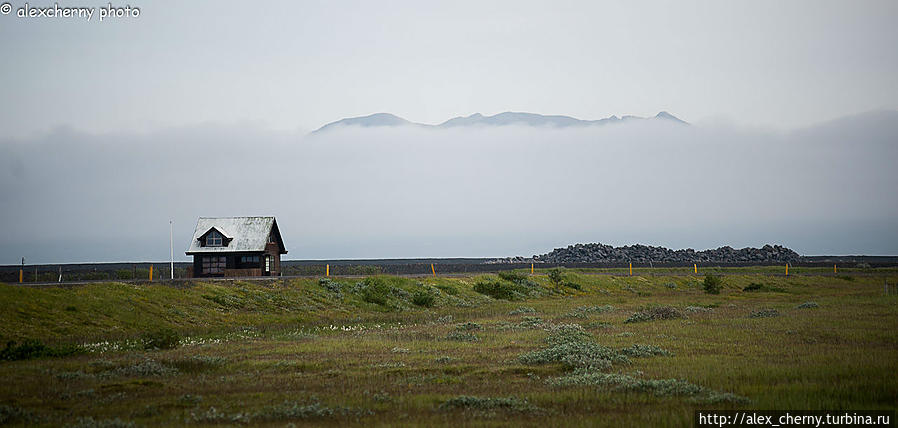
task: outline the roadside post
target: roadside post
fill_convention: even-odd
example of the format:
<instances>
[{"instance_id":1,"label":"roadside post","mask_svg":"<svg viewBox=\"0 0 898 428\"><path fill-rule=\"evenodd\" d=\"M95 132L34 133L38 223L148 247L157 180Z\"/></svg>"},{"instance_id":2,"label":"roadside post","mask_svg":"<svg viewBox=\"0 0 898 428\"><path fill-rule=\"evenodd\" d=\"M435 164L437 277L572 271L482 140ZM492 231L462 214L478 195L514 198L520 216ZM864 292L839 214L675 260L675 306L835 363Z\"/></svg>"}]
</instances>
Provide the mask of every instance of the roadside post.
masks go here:
<instances>
[{"instance_id":1,"label":"roadside post","mask_svg":"<svg viewBox=\"0 0 898 428\"><path fill-rule=\"evenodd\" d=\"M436 277L434 265L435 264L431 263L432 273L434 277Z\"/></svg>"},{"instance_id":2,"label":"roadside post","mask_svg":"<svg viewBox=\"0 0 898 428\"><path fill-rule=\"evenodd\" d=\"M632 262L630 262L629 265L629 276L632 276Z\"/></svg>"},{"instance_id":3,"label":"roadside post","mask_svg":"<svg viewBox=\"0 0 898 428\"><path fill-rule=\"evenodd\" d=\"M326 264L326 276L329 277L329 264Z\"/></svg>"},{"instance_id":4,"label":"roadside post","mask_svg":"<svg viewBox=\"0 0 898 428\"><path fill-rule=\"evenodd\" d=\"M153 265L151 264L149 268L149 281L151 281L152 283L153 277Z\"/></svg>"}]
</instances>

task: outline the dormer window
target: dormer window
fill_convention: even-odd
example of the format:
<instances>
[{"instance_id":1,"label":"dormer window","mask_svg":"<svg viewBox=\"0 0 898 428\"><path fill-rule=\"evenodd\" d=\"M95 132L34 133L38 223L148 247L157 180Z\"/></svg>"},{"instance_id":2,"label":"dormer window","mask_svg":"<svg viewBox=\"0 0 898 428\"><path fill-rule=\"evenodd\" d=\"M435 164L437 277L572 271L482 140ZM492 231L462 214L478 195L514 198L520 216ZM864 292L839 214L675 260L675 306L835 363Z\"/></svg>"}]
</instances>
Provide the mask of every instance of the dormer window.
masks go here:
<instances>
[{"instance_id":1,"label":"dormer window","mask_svg":"<svg viewBox=\"0 0 898 428\"><path fill-rule=\"evenodd\" d=\"M205 247L219 247L223 246L223 237L217 230L213 230L207 234L205 242Z\"/></svg>"}]
</instances>

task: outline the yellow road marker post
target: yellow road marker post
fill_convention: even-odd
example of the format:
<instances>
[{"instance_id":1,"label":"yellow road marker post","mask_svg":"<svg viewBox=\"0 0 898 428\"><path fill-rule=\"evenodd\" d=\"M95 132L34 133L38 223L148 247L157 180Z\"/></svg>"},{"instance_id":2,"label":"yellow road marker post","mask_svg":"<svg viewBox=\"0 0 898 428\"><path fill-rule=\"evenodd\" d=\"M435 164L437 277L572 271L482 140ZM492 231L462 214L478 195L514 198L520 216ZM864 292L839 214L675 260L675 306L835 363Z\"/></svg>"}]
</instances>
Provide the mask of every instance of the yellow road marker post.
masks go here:
<instances>
[{"instance_id":1,"label":"yellow road marker post","mask_svg":"<svg viewBox=\"0 0 898 428\"><path fill-rule=\"evenodd\" d=\"M152 281L153 279L153 265L151 265L149 269L149 281Z\"/></svg>"},{"instance_id":2,"label":"yellow road marker post","mask_svg":"<svg viewBox=\"0 0 898 428\"><path fill-rule=\"evenodd\" d=\"M629 265L629 275L632 276L632 262L630 262Z\"/></svg>"},{"instance_id":3,"label":"yellow road marker post","mask_svg":"<svg viewBox=\"0 0 898 428\"><path fill-rule=\"evenodd\" d=\"M431 263L432 272L434 277L436 277L434 265L435 264Z\"/></svg>"},{"instance_id":4,"label":"yellow road marker post","mask_svg":"<svg viewBox=\"0 0 898 428\"><path fill-rule=\"evenodd\" d=\"M329 264L326 264L326 276L329 277Z\"/></svg>"},{"instance_id":5,"label":"yellow road marker post","mask_svg":"<svg viewBox=\"0 0 898 428\"><path fill-rule=\"evenodd\" d=\"M694 273L697 274L697 264L694 264Z\"/></svg>"},{"instance_id":6,"label":"yellow road marker post","mask_svg":"<svg viewBox=\"0 0 898 428\"><path fill-rule=\"evenodd\" d=\"M838 265L834 264L833 269L834 275L837 274L837 266Z\"/></svg>"},{"instance_id":7,"label":"yellow road marker post","mask_svg":"<svg viewBox=\"0 0 898 428\"><path fill-rule=\"evenodd\" d=\"M19 276L19 283L23 283L23 271L24 270L20 269Z\"/></svg>"},{"instance_id":8,"label":"yellow road marker post","mask_svg":"<svg viewBox=\"0 0 898 428\"><path fill-rule=\"evenodd\" d=\"M785 266L785 275L788 276L789 266L787 263Z\"/></svg>"},{"instance_id":9,"label":"yellow road marker post","mask_svg":"<svg viewBox=\"0 0 898 428\"><path fill-rule=\"evenodd\" d=\"M531 263L531 275L535 274L534 273L534 265L535 264Z\"/></svg>"}]
</instances>

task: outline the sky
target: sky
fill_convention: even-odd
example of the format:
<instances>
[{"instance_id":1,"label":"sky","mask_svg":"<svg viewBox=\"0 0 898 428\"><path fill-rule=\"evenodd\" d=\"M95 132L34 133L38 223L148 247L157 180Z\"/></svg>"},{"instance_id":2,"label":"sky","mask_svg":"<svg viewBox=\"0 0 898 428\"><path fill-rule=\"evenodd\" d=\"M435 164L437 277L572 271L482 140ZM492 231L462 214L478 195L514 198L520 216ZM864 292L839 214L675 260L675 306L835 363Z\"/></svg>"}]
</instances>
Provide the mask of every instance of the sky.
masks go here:
<instances>
[{"instance_id":1,"label":"sky","mask_svg":"<svg viewBox=\"0 0 898 428\"><path fill-rule=\"evenodd\" d=\"M898 173L892 171L898 137L898 3L891 1L809 2L269 2L253 5L229 1L137 4L139 16L104 19L15 17L24 2L14 1L10 15L0 15L0 178L0 264L70 262L165 260L169 257L169 220L173 220L175 259L182 260L198 216L276 215L291 259L528 256L577 242L662 245L676 249L783 244L803 254L898 254ZM443 130L404 128L345 129L311 136L309 132L338 119L386 111L416 122L439 123L456 116L521 111L596 119L614 115L652 116L663 109L693 124L687 127L651 122L578 129L506 128ZM104 7L100 4L59 2L59 6Z\"/></svg>"},{"instance_id":2,"label":"sky","mask_svg":"<svg viewBox=\"0 0 898 428\"><path fill-rule=\"evenodd\" d=\"M690 122L723 118L743 125L790 129L869 110L898 108L898 25L898 3L891 1L656 1L489 1L422 2L418 1L271 1L256 5L232 1L158 2L134 3L141 11L137 18L18 18L13 15L25 2L15 0L10 15L0 15L0 50L4 58L0 73L0 127L7 136L31 136L63 125L91 132L152 130L203 123L251 123L277 130L312 130L337 119L386 111L416 122L435 123L460 115L522 111L593 119L622 114L648 115L664 109ZM59 5L100 7L107 2L63 3Z\"/></svg>"}]
</instances>

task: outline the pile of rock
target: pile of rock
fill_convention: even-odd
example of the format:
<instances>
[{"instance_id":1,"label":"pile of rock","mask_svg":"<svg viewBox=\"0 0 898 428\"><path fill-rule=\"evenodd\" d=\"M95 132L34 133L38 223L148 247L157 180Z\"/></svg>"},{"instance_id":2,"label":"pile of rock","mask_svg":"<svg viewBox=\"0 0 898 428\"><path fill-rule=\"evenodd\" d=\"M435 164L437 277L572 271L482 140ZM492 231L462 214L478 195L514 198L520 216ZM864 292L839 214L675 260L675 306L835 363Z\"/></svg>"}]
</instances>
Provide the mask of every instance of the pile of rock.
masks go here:
<instances>
[{"instance_id":1,"label":"pile of rock","mask_svg":"<svg viewBox=\"0 0 898 428\"><path fill-rule=\"evenodd\" d=\"M640 244L618 247L597 243L571 245L566 248L558 248L549 253L526 258L520 256L496 259L488 263L621 263L625 262L644 263L654 262L669 263L787 263L799 261L801 256L791 249L778 245L766 245L761 248L750 248L734 249L728 246L701 251L690 249L673 250L662 247L647 246Z\"/></svg>"}]
</instances>

